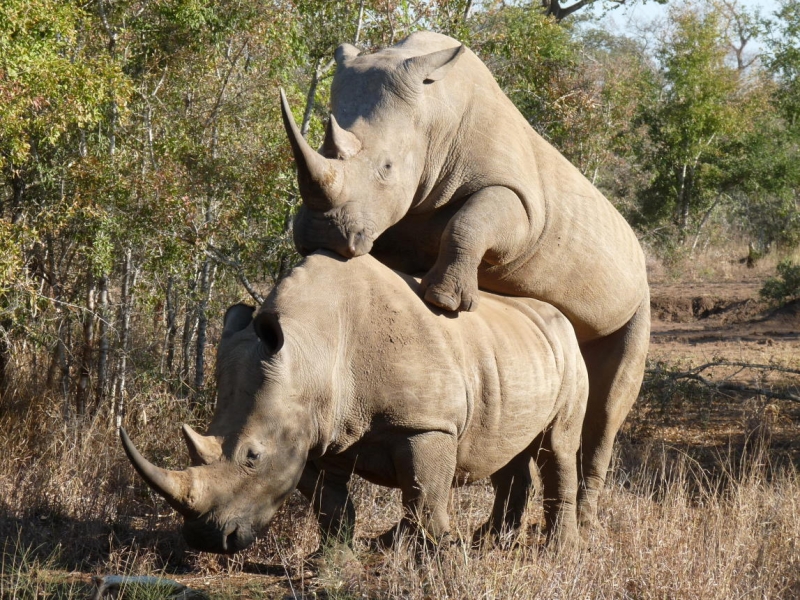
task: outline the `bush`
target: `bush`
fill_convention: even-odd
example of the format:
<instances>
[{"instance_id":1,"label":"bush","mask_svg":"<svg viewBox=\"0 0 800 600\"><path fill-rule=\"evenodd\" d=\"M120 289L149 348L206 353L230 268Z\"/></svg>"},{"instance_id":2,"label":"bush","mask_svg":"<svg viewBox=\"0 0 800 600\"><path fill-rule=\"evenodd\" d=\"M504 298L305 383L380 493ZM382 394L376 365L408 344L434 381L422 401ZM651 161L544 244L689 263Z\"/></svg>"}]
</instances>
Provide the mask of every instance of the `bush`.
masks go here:
<instances>
[{"instance_id":1,"label":"bush","mask_svg":"<svg viewBox=\"0 0 800 600\"><path fill-rule=\"evenodd\" d=\"M800 265L796 265L791 260L787 259L780 262L777 267L778 277L769 277L759 292L762 298L774 301L781 304L785 303L794 299L800 297Z\"/></svg>"}]
</instances>

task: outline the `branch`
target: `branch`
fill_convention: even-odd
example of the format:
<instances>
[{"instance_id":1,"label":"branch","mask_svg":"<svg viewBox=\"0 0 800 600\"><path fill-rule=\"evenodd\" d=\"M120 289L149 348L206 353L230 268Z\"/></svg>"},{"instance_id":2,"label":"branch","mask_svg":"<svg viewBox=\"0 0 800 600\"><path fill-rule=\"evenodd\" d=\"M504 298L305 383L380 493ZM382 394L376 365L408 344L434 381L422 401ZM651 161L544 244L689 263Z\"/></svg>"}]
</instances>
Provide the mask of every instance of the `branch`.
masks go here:
<instances>
[{"instance_id":1,"label":"branch","mask_svg":"<svg viewBox=\"0 0 800 600\"><path fill-rule=\"evenodd\" d=\"M594 0L581 0L567 7L561 7L559 0L542 0L542 6L545 10L545 15L548 16L553 15L558 22L585 6L594 2Z\"/></svg>"},{"instance_id":2,"label":"branch","mask_svg":"<svg viewBox=\"0 0 800 600\"><path fill-rule=\"evenodd\" d=\"M772 371L800 375L800 369L794 369L773 365L749 363L733 361L715 361L698 366L687 371L674 373L666 373L661 369L649 369L645 372L650 376L657 375L665 376L669 379L688 379L702 384L717 391L730 391L761 395L768 398L788 400L800 403L800 396L788 392L777 392L764 388L735 383L728 381L716 382L699 374L710 368L719 366L732 367L738 367L742 369L752 369Z\"/></svg>"},{"instance_id":3,"label":"branch","mask_svg":"<svg viewBox=\"0 0 800 600\"><path fill-rule=\"evenodd\" d=\"M244 272L243 266L238 262L226 256L218 249L213 246L209 245L206 255L216 261L229 267L233 268L236 273L237 278L253 299L260 305L264 302L264 298L253 286Z\"/></svg>"}]
</instances>

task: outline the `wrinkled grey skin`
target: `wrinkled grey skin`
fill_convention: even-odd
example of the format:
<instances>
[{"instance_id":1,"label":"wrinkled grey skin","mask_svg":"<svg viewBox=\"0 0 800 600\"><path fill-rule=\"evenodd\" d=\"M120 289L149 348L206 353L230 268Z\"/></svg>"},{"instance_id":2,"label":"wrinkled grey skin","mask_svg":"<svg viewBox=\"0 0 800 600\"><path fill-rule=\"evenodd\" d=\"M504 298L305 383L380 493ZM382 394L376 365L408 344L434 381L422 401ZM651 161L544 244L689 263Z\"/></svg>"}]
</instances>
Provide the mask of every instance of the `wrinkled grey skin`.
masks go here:
<instances>
[{"instance_id":1,"label":"wrinkled grey skin","mask_svg":"<svg viewBox=\"0 0 800 600\"><path fill-rule=\"evenodd\" d=\"M331 117L323 146L317 154L299 135L283 96L284 121L295 155L303 204L294 223L294 239L301 254L323 247L348 257L370 253L391 267L407 273L423 273L424 299L446 310L474 310L480 301L479 288L515 296L536 298L558 307L574 325L590 375L590 397L578 461L582 479L578 514L582 524L594 523L598 495L605 481L614 438L640 389L649 339L649 295L643 251L627 222L581 173L531 128L498 86L487 68L473 53L449 37L423 32L374 54L362 55L347 43L336 50L337 69L332 86Z\"/></svg>"},{"instance_id":2,"label":"wrinkled grey skin","mask_svg":"<svg viewBox=\"0 0 800 600\"><path fill-rule=\"evenodd\" d=\"M253 320L253 308L240 304L228 310L218 351L218 405L206 437L183 426L194 465L183 472L159 469L142 458L122 431L124 449L143 478L185 517L184 538L199 550L230 553L246 548L295 485L311 500L324 538L348 538L356 519L346 486L353 473L379 485L401 488L405 518L381 540L389 545L398 533L410 527L438 540L449 532L447 506L450 487L490 476L497 492L492 514L476 537L519 526L531 483L529 465L534 457L542 473L547 533L558 548L577 540L577 473L575 460L588 390L586 371L571 324L556 308L537 301L482 294L479 310L454 317L422 302L418 281L390 270L369 255L347 261L333 254L319 253L311 255L274 289Z\"/></svg>"}]
</instances>

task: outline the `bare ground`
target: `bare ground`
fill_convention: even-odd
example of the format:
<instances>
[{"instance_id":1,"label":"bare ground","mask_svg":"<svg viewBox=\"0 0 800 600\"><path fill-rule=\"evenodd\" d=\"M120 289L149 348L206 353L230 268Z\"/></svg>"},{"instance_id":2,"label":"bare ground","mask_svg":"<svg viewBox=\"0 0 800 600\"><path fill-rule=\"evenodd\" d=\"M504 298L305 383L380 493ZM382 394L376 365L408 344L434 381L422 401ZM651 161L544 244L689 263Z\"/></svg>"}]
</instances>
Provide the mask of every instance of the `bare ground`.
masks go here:
<instances>
[{"instance_id":1,"label":"bare ground","mask_svg":"<svg viewBox=\"0 0 800 600\"><path fill-rule=\"evenodd\" d=\"M660 364L675 365L682 373L707 364L719 365L703 370L702 375L713 383L775 391L785 395L800 396L800 375L786 371L800 369L800 299L781 307L771 306L758 297L761 279L712 283L657 284L651 286L652 328L650 354L650 378ZM649 431L654 439L668 441L681 447L698 446L721 449L726 446L740 446L755 433L767 433L773 450L784 450L795 465L800 465L800 401L729 390L716 391L705 403L682 404L680 398L673 398L674 404L662 419L654 418Z\"/></svg>"}]
</instances>

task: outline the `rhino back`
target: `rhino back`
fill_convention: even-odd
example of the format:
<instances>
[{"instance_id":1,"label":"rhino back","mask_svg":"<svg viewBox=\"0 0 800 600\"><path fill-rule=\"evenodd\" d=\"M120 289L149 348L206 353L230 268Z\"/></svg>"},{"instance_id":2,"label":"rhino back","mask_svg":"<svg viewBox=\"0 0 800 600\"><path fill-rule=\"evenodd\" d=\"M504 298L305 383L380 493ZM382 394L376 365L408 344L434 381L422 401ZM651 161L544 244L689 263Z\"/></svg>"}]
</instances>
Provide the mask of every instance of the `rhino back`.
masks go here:
<instances>
[{"instance_id":1,"label":"rhino back","mask_svg":"<svg viewBox=\"0 0 800 600\"><path fill-rule=\"evenodd\" d=\"M437 188L452 191L454 197L470 194L483 187L500 186L513 190L522 201L530 221L529 242L512 260L491 267L485 264L481 272L481 286L497 292L542 299L555 305L569 317L583 339L605 335L627 322L638 307L646 290L645 259L636 235L620 213L574 165L536 132L500 88L488 68L470 51L452 75L444 79L438 91L445 98L463 98L462 121L456 125L452 149L457 165L452 168L456 181Z\"/></svg>"},{"instance_id":2,"label":"rhino back","mask_svg":"<svg viewBox=\"0 0 800 600\"><path fill-rule=\"evenodd\" d=\"M535 435L547 426L563 403L562 384L579 354L570 324L556 309L533 300L504 298L485 293L479 311L454 316L431 308L421 300L416 279L393 272L368 255L346 261L323 252L308 256L276 290L266 304L283 315L287 340L299 336L306 361L326 365L322 378L337 397L322 413L329 416L330 453L344 452L354 445L371 447L373 453L381 454L377 448L391 444L396 432L437 430L451 433L459 437L459 474L473 480L491 473L530 444Z\"/></svg>"},{"instance_id":3,"label":"rhino back","mask_svg":"<svg viewBox=\"0 0 800 600\"><path fill-rule=\"evenodd\" d=\"M644 256L635 234L614 206L561 153L541 137L502 91L488 68L473 52L466 50L448 75L433 85L424 85L422 96L412 100L419 131L429 141L423 171L410 215L429 213L487 187L500 186L513 190L522 201L529 219L529 238L518 254L491 265L485 262L480 272L480 287L496 292L542 299L559 307L573 322L582 340L609 334L627 322L638 307L647 289ZM406 58L458 45L457 40L438 34L419 31L395 46L353 61L361 67L336 73L341 82L332 90L332 106L339 121L352 122L354 114L365 111L355 98L370 98L376 113L403 110L402 104L385 102L386 89L367 82L379 72L384 76ZM374 122L390 119L388 113Z\"/></svg>"}]
</instances>

